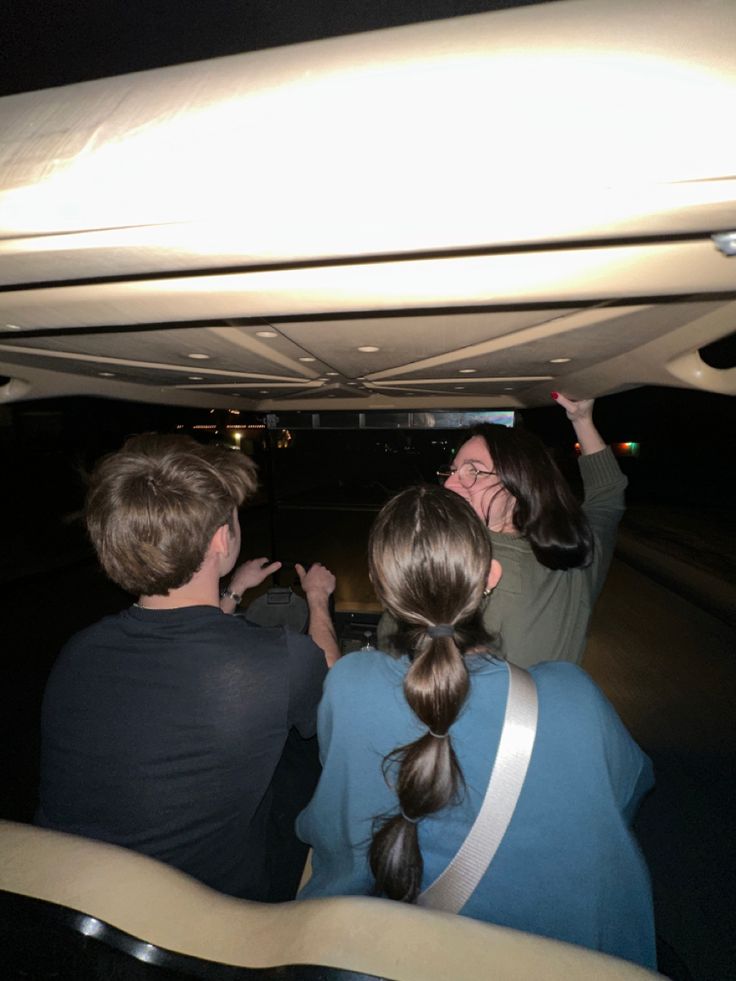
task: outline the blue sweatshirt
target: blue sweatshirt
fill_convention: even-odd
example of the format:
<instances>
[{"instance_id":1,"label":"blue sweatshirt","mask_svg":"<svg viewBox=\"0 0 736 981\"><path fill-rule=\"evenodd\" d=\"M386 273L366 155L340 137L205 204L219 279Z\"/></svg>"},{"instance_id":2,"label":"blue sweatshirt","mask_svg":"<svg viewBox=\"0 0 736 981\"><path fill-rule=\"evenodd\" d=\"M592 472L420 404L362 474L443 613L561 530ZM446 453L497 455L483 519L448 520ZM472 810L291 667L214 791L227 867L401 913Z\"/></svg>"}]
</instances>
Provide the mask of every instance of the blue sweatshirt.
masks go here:
<instances>
[{"instance_id":1,"label":"blue sweatshirt","mask_svg":"<svg viewBox=\"0 0 736 981\"><path fill-rule=\"evenodd\" d=\"M538 688L539 716L536 741L526 780L510 826L488 871L461 912L467 916L599 950L651 967L656 966L652 899L647 868L628 826L640 799L653 783L651 762L631 738L608 701L581 668L558 661L530 669ZM315 796L297 820L297 834L313 847L313 875L300 897L372 894L375 885L367 861L374 817L398 812L397 797L382 775L382 759L396 747L415 741L424 729L404 699L402 683L410 661L371 650L347 655L329 671L319 712L318 733L323 771ZM470 658L471 690L459 717L450 730L466 783L460 803L419 821L419 839L424 861L423 889L436 879L459 849L476 816L485 793L499 741L508 689L507 669L501 661L477 656Z\"/></svg>"}]
</instances>

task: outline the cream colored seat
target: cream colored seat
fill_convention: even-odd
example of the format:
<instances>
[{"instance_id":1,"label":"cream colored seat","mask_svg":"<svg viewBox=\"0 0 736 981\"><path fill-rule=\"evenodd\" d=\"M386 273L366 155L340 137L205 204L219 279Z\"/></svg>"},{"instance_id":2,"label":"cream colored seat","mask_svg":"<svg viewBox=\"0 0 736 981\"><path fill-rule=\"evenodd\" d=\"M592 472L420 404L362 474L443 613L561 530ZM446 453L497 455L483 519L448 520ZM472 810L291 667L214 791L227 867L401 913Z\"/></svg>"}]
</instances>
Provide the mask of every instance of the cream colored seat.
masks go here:
<instances>
[{"instance_id":1,"label":"cream colored seat","mask_svg":"<svg viewBox=\"0 0 736 981\"><path fill-rule=\"evenodd\" d=\"M395 981L525 981L542 978L563 981L632 981L656 976L633 965L577 947L454 916L372 898L339 898L287 903L273 906L233 899L211 890L179 871L123 848L0 820L0 944L7 977L54 977L58 979L146 978L273 979L292 981L380 978Z\"/></svg>"}]
</instances>

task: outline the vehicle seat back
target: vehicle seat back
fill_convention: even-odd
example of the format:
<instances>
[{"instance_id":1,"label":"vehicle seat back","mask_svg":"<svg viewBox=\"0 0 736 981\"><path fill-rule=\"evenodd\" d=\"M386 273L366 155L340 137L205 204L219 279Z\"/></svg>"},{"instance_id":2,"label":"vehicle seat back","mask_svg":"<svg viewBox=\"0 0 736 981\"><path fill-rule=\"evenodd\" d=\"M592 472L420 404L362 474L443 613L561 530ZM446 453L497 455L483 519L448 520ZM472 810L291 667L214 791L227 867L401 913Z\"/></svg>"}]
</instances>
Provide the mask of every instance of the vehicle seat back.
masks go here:
<instances>
[{"instance_id":1,"label":"vehicle seat back","mask_svg":"<svg viewBox=\"0 0 736 981\"><path fill-rule=\"evenodd\" d=\"M555 981L634 981L655 976L633 965L577 947L460 917L368 897L324 899L269 905L240 900L217 893L175 869L126 849L34 827L0 820L0 948L5 977L83 981L196 978L217 981L360 981L377 978L395 981L527 981L530 977Z\"/></svg>"}]
</instances>

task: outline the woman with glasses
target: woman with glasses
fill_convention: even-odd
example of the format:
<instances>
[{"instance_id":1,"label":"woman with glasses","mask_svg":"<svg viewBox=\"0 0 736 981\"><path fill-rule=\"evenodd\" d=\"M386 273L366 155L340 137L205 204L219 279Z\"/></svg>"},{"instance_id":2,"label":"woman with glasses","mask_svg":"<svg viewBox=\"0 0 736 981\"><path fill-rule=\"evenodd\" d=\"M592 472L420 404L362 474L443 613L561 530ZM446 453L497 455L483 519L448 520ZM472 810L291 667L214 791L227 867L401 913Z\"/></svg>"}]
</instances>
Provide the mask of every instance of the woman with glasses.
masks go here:
<instances>
[{"instance_id":1,"label":"woman with glasses","mask_svg":"<svg viewBox=\"0 0 736 981\"><path fill-rule=\"evenodd\" d=\"M624 492L627 480L593 423L593 400L574 401L558 393L552 393L572 423L581 450L579 461L585 496L581 506L548 451L535 436L523 430L494 425L478 426L459 450L451 466L437 474L444 486L469 502L488 529L496 558L504 569L501 580L487 599L484 618L487 629L499 636L500 650L512 662L524 667L546 660L567 660L579 664L583 656L591 614L606 577L614 549L617 528L624 510ZM379 628L379 647L391 646L392 620L384 615Z\"/></svg>"},{"instance_id":2,"label":"woman with glasses","mask_svg":"<svg viewBox=\"0 0 736 981\"><path fill-rule=\"evenodd\" d=\"M344 656L329 672L319 710L318 735L323 771L314 797L297 822L297 835L313 847L312 876L299 898L339 895L377 895L441 909L600 950L652 967L655 959L652 904L647 869L628 828L637 804L652 782L651 765L593 682L574 664L545 663L528 672L514 671L492 654L492 640L484 627L481 607L484 588L494 586L500 573L485 526L459 496L427 484L401 492L384 507L371 530L368 567L377 594L397 624L393 655L370 649ZM478 817L493 768L494 782L510 730L516 734L520 721L532 734L531 753L509 821L494 826L495 856L486 847L472 849L471 886L450 897L427 899L461 848ZM536 724L523 716L504 726L511 680L536 692ZM502 811L510 791L490 796L490 815Z\"/></svg>"}]
</instances>

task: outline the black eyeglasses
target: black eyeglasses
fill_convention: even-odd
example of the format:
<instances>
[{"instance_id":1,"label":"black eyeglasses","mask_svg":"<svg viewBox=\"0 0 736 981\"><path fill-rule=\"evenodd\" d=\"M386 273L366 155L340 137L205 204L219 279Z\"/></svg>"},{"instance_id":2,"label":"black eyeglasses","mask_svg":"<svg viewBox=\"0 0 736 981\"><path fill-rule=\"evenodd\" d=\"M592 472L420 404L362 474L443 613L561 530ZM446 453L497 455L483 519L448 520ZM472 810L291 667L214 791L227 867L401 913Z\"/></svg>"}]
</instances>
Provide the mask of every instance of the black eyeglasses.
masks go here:
<instances>
[{"instance_id":1,"label":"black eyeglasses","mask_svg":"<svg viewBox=\"0 0 736 981\"><path fill-rule=\"evenodd\" d=\"M478 479L496 475L496 471L487 471L476 468L472 463L468 462L457 468L452 466L442 470L437 470L437 477L443 485L447 479L456 476L463 488L470 489L475 485Z\"/></svg>"}]
</instances>

